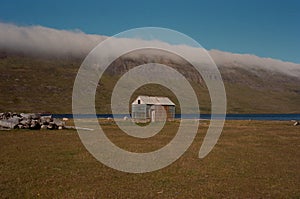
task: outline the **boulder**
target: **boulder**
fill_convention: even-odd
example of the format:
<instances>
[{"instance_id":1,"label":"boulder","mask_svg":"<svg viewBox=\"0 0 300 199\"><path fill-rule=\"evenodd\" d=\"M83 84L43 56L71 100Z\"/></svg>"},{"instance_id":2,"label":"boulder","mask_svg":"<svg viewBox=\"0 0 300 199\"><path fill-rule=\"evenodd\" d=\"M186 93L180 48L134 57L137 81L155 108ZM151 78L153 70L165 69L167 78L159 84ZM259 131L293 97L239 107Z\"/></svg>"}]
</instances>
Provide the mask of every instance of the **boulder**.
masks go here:
<instances>
[{"instance_id":1,"label":"boulder","mask_svg":"<svg viewBox=\"0 0 300 199\"><path fill-rule=\"evenodd\" d=\"M60 119L54 118L53 121L54 124L59 127L60 126L65 126L65 122L61 121Z\"/></svg>"},{"instance_id":2,"label":"boulder","mask_svg":"<svg viewBox=\"0 0 300 199\"><path fill-rule=\"evenodd\" d=\"M41 127L40 123L36 120L32 120L30 125L29 129L35 130L39 130Z\"/></svg>"},{"instance_id":3,"label":"boulder","mask_svg":"<svg viewBox=\"0 0 300 199\"><path fill-rule=\"evenodd\" d=\"M15 120L11 120L3 119L5 120L0 120L0 125L1 127L13 129L17 127L19 123L19 121Z\"/></svg>"},{"instance_id":4,"label":"boulder","mask_svg":"<svg viewBox=\"0 0 300 199\"><path fill-rule=\"evenodd\" d=\"M33 113L29 113L25 114L26 113L22 113L19 115L23 118L30 119L40 119L40 114Z\"/></svg>"},{"instance_id":5,"label":"boulder","mask_svg":"<svg viewBox=\"0 0 300 199\"><path fill-rule=\"evenodd\" d=\"M41 125L41 129L47 129L47 125Z\"/></svg>"},{"instance_id":6,"label":"boulder","mask_svg":"<svg viewBox=\"0 0 300 199\"><path fill-rule=\"evenodd\" d=\"M57 129L57 127L52 121L47 127L47 129L52 130Z\"/></svg>"},{"instance_id":7,"label":"boulder","mask_svg":"<svg viewBox=\"0 0 300 199\"><path fill-rule=\"evenodd\" d=\"M52 120L52 116L50 115L48 116L41 116L40 118L41 124L45 124L45 125L49 124Z\"/></svg>"}]
</instances>

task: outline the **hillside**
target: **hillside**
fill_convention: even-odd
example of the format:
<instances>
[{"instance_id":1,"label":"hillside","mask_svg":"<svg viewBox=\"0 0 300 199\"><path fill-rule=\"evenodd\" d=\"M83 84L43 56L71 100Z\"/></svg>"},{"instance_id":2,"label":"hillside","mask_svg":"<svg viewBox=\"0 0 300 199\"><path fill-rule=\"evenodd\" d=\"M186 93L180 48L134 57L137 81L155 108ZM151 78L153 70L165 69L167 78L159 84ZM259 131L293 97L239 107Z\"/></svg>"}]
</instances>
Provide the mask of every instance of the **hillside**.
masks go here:
<instances>
[{"instance_id":1,"label":"hillside","mask_svg":"<svg viewBox=\"0 0 300 199\"><path fill-rule=\"evenodd\" d=\"M83 60L83 56L46 57L10 52L2 50L0 54L0 77L1 81L0 88L0 112L8 111L31 112L71 113L72 109L71 105L72 101L72 88L78 70ZM234 62L232 60L222 61L218 60L219 54L211 50L212 57L217 60L217 64L223 78L227 95L228 107L228 113L300 113L300 77L298 74L299 70L295 70L290 74L277 70L269 69L265 67L249 65L238 60ZM168 65L175 68L186 76L197 93L202 113L208 113L210 109L210 102L208 93L205 84L199 75L195 75L195 71L186 63L176 61L160 56L149 57L145 56L139 58L127 56L123 56L114 62L109 68L99 83L96 98L96 108L98 113L110 113L110 95L114 84L122 74L135 66L145 63L152 62L156 62ZM140 94L149 95L164 95L168 96L177 103L175 96L169 90L157 85L148 85L137 90L132 97L132 99ZM284 68L286 63L282 62Z\"/></svg>"}]
</instances>

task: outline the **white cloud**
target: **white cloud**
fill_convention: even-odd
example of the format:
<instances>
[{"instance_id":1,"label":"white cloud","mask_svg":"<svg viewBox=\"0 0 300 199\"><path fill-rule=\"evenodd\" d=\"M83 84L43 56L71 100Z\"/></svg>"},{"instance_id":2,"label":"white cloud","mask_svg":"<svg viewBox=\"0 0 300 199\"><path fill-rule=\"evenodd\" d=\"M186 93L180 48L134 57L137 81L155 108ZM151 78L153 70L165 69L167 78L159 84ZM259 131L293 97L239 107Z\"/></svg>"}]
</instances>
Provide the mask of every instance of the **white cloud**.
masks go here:
<instances>
[{"instance_id":1,"label":"white cloud","mask_svg":"<svg viewBox=\"0 0 300 199\"><path fill-rule=\"evenodd\" d=\"M10 24L0 23L0 48L8 50L21 51L19 52L41 54L62 55L70 54L75 55L82 55L86 54L101 41L106 38L104 36L94 35L89 35L78 31L74 31L58 30L44 27L40 26L36 26L22 27Z\"/></svg>"},{"instance_id":2,"label":"white cloud","mask_svg":"<svg viewBox=\"0 0 300 199\"><path fill-rule=\"evenodd\" d=\"M105 36L85 34L85 33L78 31L59 30L40 26L31 26L25 27L4 23L0 23L0 49L18 51L25 53L31 53L39 55L43 55L48 54L58 56L74 55L75 56L85 56L100 42L107 38ZM285 62L269 58L261 58L254 55L244 54L237 54L215 50L211 50L209 53L217 65L227 67L243 67L249 69L256 69L258 68L275 71L293 76L300 77L300 64ZM116 53L114 49L122 48L122 46L130 45L135 46L136 43L145 42L145 43L152 42L156 42L163 48L171 45L166 43L158 41L147 41L136 39L116 39L115 43L110 49L106 49L111 53ZM200 56L199 51L192 47L180 45L176 45L171 47L190 56ZM158 56L154 54L151 56Z\"/></svg>"},{"instance_id":3,"label":"white cloud","mask_svg":"<svg viewBox=\"0 0 300 199\"><path fill-rule=\"evenodd\" d=\"M211 50L209 52L211 56L217 65L223 66L226 67L241 67L249 69L261 69L275 71L300 78L300 64L297 64L289 62L282 62L284 61L268 58L262 58L254 55L246 54L238 54L220 51L218 50Z\"/></svg>"}]
</instances>

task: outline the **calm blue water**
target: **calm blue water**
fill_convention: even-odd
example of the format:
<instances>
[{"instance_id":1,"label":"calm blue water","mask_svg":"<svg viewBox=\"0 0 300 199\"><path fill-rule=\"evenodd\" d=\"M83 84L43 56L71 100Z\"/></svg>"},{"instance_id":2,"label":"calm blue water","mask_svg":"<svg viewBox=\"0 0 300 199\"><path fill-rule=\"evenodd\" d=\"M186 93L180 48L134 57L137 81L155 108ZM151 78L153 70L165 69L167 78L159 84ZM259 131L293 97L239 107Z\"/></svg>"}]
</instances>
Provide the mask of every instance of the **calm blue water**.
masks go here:
<instances>
[{"instance_id":1,"label":"calm blue water","mask_svg":"<svg viewBox=\"0 0 300 199\"><path fill-rule=\"evenodd\" d=\"M226 120L272 120L283 121L296 120L300 120L300 114L227 114L226 116ZM211 115L209 114L201 114L200 116L195 114L185 115L176 114L175 118L181 118L181 116L185 119L211 119ZM53 117L58 118L62 118L64 117L69 118L73 118L73 114L53 114ZM98 119L99 118L109 118L107 117L113 118L112 114L97 114ZM78 115L77 118L93 118L93 115L89 114L86 114L82 115ZM125 116L129 117L129 115L123 114L119 114L114 117L115 118L124 118ZM218 116L215 118L218 119Z\"/></svg>"}]
</instances>

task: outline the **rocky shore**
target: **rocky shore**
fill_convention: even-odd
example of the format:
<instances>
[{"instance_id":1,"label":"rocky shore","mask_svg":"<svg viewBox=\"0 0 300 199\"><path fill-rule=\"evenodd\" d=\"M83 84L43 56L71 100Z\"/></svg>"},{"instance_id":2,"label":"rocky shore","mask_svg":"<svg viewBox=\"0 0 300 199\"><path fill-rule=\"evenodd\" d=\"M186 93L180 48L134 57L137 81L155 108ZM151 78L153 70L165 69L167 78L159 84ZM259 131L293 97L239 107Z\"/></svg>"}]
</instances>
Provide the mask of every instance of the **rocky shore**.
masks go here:
<instances>
[{"instance_id":1,"label":"rocky shore","mask_svg":"<svg viewBox=\"0 0 300 199\"><path fill-rule=\"evenodd\" d=\"M31 130L47 129L51 130L56 129L63 129L67 126L65 126L65 121L68 119L63 119L53 118L52 115L43 115L35 113L15 113L7 112L5 113L0 113L0 129L33 129Z\"/></svg>"}]
</instances>

